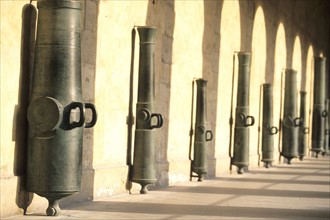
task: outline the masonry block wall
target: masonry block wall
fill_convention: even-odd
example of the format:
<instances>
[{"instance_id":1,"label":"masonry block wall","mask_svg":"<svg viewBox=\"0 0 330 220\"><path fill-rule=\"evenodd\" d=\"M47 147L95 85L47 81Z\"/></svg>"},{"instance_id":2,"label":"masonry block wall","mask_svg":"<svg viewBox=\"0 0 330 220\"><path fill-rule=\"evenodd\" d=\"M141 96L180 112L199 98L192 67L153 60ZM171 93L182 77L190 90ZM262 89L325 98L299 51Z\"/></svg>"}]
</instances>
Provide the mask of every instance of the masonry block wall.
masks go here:
<instances>
[{"instance_id":1,"label":"masonry block wall","mask_svg":"<svg viewBox=\"0 0 330 220\"><path fill-rule=\"evenodd\" d=\"M84 102L95 102L99 117L95 128L84 130L82 192L62 200L62 204L84 201L126 192L125 187L128 169L126 165L127 130L126 119L128 109L131 44L131 31L134 26L157 26L155 61L155 74L157 111L164 116L164 126L157 131L157 143L156 147L158 186L166 186L189 180L190 161L188 159L192 79L202 77L208 80L207 91L207 117L209 129L214 132L214 139L208 143L208 178L229 174L230 159L229 155L230 131L229 120L232 100L235 110L237 82L232 85L233 65L238 63L233 54L237 51L252 52L250 90L250 114L256 118L256 125L250 128L250 167L258 167L258 148L259 98L260 85L267 82L274 85L274 121L278 127L280 107L281 75L283 68L295 68L298 72L298 90L307 90L307 97L311 97L312 92L313 56L328 56L327 76L329 82L330 32L329 2L324 0L302 0L280 1L276 0L208 1L185 1L163 0L125 1L86 0L83 2L82 31L82 77ZM15 172L14 164L19 156L15 150L17 132L26 132L16 125L19 90L20 68L21 12L23 5L30 1L1 1L1 156L1 217L22 213L22 206L29 204L28 212L43 212L47 206L46 200L24 190L24 175ZM136 104L138 63L138 35L136 42L134 73L134 104ZM275 163L278 163L278 136L275 136ZM134 184L132 193L138 193L139 186ZM308 107L312 100L308 98Z\"/></svg>"}]
</instances>

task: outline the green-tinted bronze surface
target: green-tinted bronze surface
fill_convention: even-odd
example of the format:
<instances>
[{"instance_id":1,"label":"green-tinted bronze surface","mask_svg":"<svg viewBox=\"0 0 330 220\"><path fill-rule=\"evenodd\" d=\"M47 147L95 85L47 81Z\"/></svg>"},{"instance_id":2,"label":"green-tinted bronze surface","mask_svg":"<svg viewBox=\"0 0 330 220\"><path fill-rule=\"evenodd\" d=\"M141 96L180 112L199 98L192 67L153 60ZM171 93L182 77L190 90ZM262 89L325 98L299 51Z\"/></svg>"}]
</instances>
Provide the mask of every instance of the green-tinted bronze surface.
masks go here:
<instances>
[{"instance_id":1,"label":"green-tinted bronze surface","mask_svg":"<svg viewBox=\"0 0 330 220\"><path fill-rule=\"evenodd\" d=\"M60 1L40 0L37 4L39 10L32 86L31 101L28 110L29 133L27 161L27 190L47 198L49 202L49 207L46 215L55 215L59 214L58 200L66 196L79 192L81 187L82 157L82 143L83 127L92 127L96 122L96 113L94 105L89 103L82 103L81 72L81 47L80 35L81 3L76 1ZM91 123L85 123L85 108L90 108L94 114Z\"/></svg>"},{"instance_id":2,"label":"green-tinted bronze surface","mask_svg":"<svg viewBox=\"0 0 330 220\"><path fill-rule=\"evenodd\" d=\"M153 113L155 108L154 99L155 94L154 89L154 79L155 75L154 70L154 40L156 32L156 28L150 27L137 27L140 39L139 65L138 88L138 98L136 108L136 124L133 163L131 181L138 183L142 186L141 193L147 193L147 185L156 183L157 179L156 174L155 130L152 128L160 128L163 122L162 115L157 113Z\"/></svg>"},{"instance_id":3,"label":"green-tinted bronze surface","mask_svg":"<svg viewBox=\"0 0 330 220\"><path fill-rule=\"evenodd\" d=\"M208 130L207 131L206 108L206 89L207 81L203 79L196 79L197 89L197 94L196 111L194 139L194 158L192 162L192 172L195 172L198 176L198 180L202 182L203 175L207 174L207 151L206 142L212 140L213 136L212 131Z\"/></svg>"},{"instance_id":4,"label":"green-tinted bronze surface","mask_svg":"<svg viewBox=\"0 0 330 220\"><path fill-rule=\"evenodd\" d=\"M247 53L240 52L238 55L239 64L238 65L238 81L236 113L235 118L234 141L234 151L232 160L232 164L238 167L238 172L239 174L243 173L243 168L249 166L249 129L248 127L254 125L254 117L249 115L249 96L250 74L250 66L251 54Z\"/></svg>"},{"instance_id":5,"label":"green-tinted bronze surface","mask_svg":"<svg viewBox=\"0 0 330 220\"><path fill-rule=\"evenodd\" d=\"M266 167L269 167L274 160L273 158L274 146L274 136L272 136L278 132L278 128L274 126L273 125L273 89L271 84L263 84L263 95L262 128L262 157L261 161L263 161L264 162Z\"/></svg>"},{"instance_id":6,"label":"green-tinted bronze surface","mask_svg":"<svg viewBox=\"0 0 330 220\"><path fill-rule=\"evenodd\" d=\"M329 141L330 143L329 139L330 135L329 126L329 106L330 100L328 99L326 99L325 104L325 111L327 112L327 116L325 120L325 138L324 145L325 153L330 154L330 146Z\"/></svg>"},{"instance_id":7,"label":"green-tinted bronze surface","mask_svg":"<svg viewBox=\"0 0 330 220\"><path fill-rule=\"evenodd\" d=\"M311 150L316 153L316 158L319 153L324 151L324 142L325 118L327 114L324 107L325 99L325 78L326 62L326 58L322 57L314 57L314 90L312 122L312 143Z\"/></svg>"},{"instance_id":8,"label":"green-tinted bronze surface","mask_svg":"<svg viewBox=\"0 0 330 220\"><path fill-rule=\"evenodd\" d=\"M306 156L307 148L307 141L308 137L307 135L309 132L307 117L306 104L306 93L305 91L301 91L300 94L300 115L301 123L299 127L299 141L298 152L300 160L303 160L303 157Z\"/></svg>"},{"instance_id":9,"label":"green-tinted bronze surface","mask_svg":"<svg viewBox=\"0 0 330 220\"><path fill-rule=\"evenodd\" d=\"M297 71L290 69L285 69L285 81L284 96L284 100L282 130L282 148L281 155L286 158L288 163L290 164L292 158L298 157L298 127L300 126L301 122L300 118L297 115Z\"/></svg>"}]
</instances>

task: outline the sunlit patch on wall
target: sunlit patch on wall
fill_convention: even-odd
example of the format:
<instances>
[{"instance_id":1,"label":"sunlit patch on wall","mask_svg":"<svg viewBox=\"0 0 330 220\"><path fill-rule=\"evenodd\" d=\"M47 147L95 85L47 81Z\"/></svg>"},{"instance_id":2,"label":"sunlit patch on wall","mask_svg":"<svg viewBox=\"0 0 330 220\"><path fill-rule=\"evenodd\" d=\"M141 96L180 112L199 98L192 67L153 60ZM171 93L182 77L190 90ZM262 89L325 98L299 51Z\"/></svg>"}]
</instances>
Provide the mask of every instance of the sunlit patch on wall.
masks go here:
<instances>
[{"instance_id":1,"label":"sunlit patch on wall","mask_svg":"<svg viewBox=\"0 0 330 220\"><path fill-rule=\"evenodd\" d=\"M295 69L298 73L297 77L297 81L298 87L297 85L298 90L300 90L301 84L302 65L302 60L301 55L302 57L301 50L301 45L299 36L296 36L294 43L293 53L292 62L292 68Z\"/></svg>"},{"instance_id":2,"label":"sunlit patch on wall","mask_svg":"<svg viewBox=\"0 0 330 220\"><path fill-rule=\"evenodd\" d=\"M301 89L301 85L302 67L302 62L301 45L299 36L296 36L295 38L293 50L292 63L292 68L297 71L297 109L296 108L297 114L299 113L300 105L300 99L299 92Z\"/></svg>"},{"instance_id":3,"label":"sunlit patch on wall","mask_svg":"<svg viewBox=\"0 0 330 220\"><path fill-rule=\"evenodd\" d=\"M249 109L251 115L255 117L255 125L250 128L250 154L256 154L257 152L258 134L259 112L260 91L260 87L264 82L265 84L266 74L273 74L271 73L266 73L266 58L267 54L266 49L267 42L266 37L266 30L264 13L262 7L258 7L256 11L255 17L253 25L252 41L251 62L250 85L250 104Z\"/></svg>"},{"instance_id":4,"label":"sunlit patch on wall","mask_svg":"<svg viewBox=\"0 0 330 220\"><path fill-rule=\"evenodd\" d=\"M173 37L173 46L171 70L171 79L170 83L171 87L170 105L169 112L168 147L167 152L168 160L171 164L171 168L169 172L170 180L169 178L170 183L175 182L177 176L180 173L184 175L188 175L190 174L184 170L189 169L188 163L179 165L176 163L185 159L188 157L189 137L185 138L177 138L178 131L189 132L189 127L191 119L190 115L191 111L192 82L194 78L198 78L202 77L202 65L203 61L202 46L204 23L204 5L202 1L196 1L196 3L192 4L188 1L175 1L175 13L181 16L175 16L174 22L175 26ZM182 27L184 27L185 31L182 31Z\"/></svg>"},{"instance_id":5,"label":"sunlit patch on wall","mask_svg":"<svg viewBox=\"0 0 330 220\"><path fill-rule=\"evenodd\" d=\"M278 126L279 126L280 113L281 91L281 80L283 69L287 67L286 58L287 51L286 46L286 40L285 31L284 27L282 23L280 23L277 30L276 37L275 46L274 67L273 91L273 120L275 124L273 125ZM274 138L274 147L276 148L278 145L278 138Z\"/></svg>"},{"instance_id":6,"label":"sunlit patch on wall","mask_svg":"<svg viewBox=\"0 0 330 220\"><path fill-rule=\"evenodd\" d=\"M314 54L313 47L310 45L308 49L308 51L306 63L306 79L303 85L305 86L301 89L307 92L306 97L306 103L307 111L308 119L307 117L308 122L307 122L310 129L312 125L311 114L310 114L312 106L311 105L313 102L313 68ZM308 146L310 146L311 140L311 132L309 132L308 137Z\"/></svg>"}]
</instances>

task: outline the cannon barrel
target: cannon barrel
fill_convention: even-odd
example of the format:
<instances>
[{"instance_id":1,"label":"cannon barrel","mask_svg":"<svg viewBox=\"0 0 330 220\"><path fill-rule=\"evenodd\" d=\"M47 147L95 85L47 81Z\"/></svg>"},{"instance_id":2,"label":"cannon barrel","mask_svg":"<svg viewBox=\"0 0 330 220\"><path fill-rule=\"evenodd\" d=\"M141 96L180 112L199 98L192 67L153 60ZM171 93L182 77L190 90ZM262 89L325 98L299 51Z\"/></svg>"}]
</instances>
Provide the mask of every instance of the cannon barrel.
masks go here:
<instances>
[{"instance_id":1,"label":"cannon barrel","mask_svg":"<svg viewBox=\"0 0 330 220\"><path fill-rule=\"evenodd\" d=\"M196 111L194 135L194 158L191 164L191 172L190 176L193 177L192 172L195 172L198 176L198 181L202 181L204 175L207 174L207 151L206 142L211 141L213 137L212 131L208 130L207 131L206 102L206 92L207 80L201 79L196 79L197 89L197 94Z\"/></svg>"},{"instance_id":2,"label":"cannon barrel","mask_svg":"<svg viewBox=\"0 0 330 220\"><path fill-rule=\"evenodd\" d=\"M247 52L240 52L237 54L239 63L238 66L237 101L235 118L234 139L234 150L232 159L231 164L238 167L238 173L242 175L244 167L248 167L249 163L249 126L252 126L254 123L254 117L249 115L249 100L250 78L250 66L251 54Z\"/></svg>"},{"instance_id":3,"label":"cannon barrel","mask_svg":"<svg viewBox=\"0 0 330 220\"><path fill-rule=\"evenodd\" d=\"M306 96L307 92L305 91L300 91L300 113L301 123L299 127L299 142L298 151L299 159L303 161L303 157L306 156L307 148L307 142L309 130L308 125L307 118L306 113L307 115L306 107L307 109L306 102Z\"/></svg>"},{"instance_id":4,"label":"cannon barrel","mask_svg":"<svg viewBox=\"0 0 330 220\"><path fill-rule=\"evenodd\" d=\"M324 146L325 152L326 154L330 154L330 150L329 139L330 135L329 126L329 115L327 115L327 118L325 120L325 137ZM326 99L325 104L325 109L328 114L329 112L329 106L330 100L328 99Z\"/></svg>"},{"instance_id":5,"label":"cannon barrel","mask_svg":"<svg viewBox=\"0 0 330 220\"><path fill-rule=\"evenodd\" d=\"M154 79L155 75L154 70L154 47L155 43L154 40L156 32L156 28L152 27L139 27L137 28L140 39L138 87L138 98L136 106L136 124L134 146L134 150L132 172L131 181L138 183L142 186L140 193L143 194L147 193L147 185L153 184L157 182L156 169L156 154L155 132L154 128L158 128L162 127L163 121L162 115L158 113L154 113L155 109L155 105L154 101L155 97L155 90Z\"/></svg>"},{"instance_id":6,"label":"cannon barrel","mask_svg":"<svg viewBox=\"0 0 330 220\"><path fill-rule=\"evenodd\" d=\"M284 99L283 113L282 126L282 147L281 156L287 159L287 163L290 164L292 159L298 156L298 128L301 123L301 119L297 115L297 71L290 69L285 69L285 76Z\"/></svg>"},{"instance_id":7,"label":"cannon barrel","mask_svg":"<svg viewBox=\"0 0 330 220\"><path fill-rule=\"evenodd\" d=\"M274 146L274 137L273 135L277 134L278 130L278 128L274 126L273 125L273 88L271 84L267 83L263 84L263 98L262 123L262 157L261 161L263 161L265 165L265 167L269 168L274 160L273 158Z\"/></svg>"},{"instance_id":8,"label":"cannon barrel","mask_svg":"<svg viewBox=\"0 0 330 220\"><path fill-rule=\"evenodd\" d=\"M314 57L314 87L313 102L312 125L312 143L311 150L316 153L317 158L319 153L324 151L324 142L325 134L324 136L325 124L325 117L328 116L324 106L325 100L325 77L326 61L326 57Z\"/></svg>"}]
</instances>

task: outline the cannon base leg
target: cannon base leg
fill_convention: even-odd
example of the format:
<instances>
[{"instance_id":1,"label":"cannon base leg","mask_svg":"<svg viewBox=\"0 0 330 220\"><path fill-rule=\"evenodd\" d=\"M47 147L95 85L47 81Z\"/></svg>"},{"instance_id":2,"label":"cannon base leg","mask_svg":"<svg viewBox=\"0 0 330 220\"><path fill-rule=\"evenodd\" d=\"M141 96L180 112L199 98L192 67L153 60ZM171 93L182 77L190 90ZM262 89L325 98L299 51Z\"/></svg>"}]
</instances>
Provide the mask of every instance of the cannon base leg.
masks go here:
<instances>
[{"instance_id":1,"label":"cannon base leg","mask_svg":"<svg viewBox=\"0 0 330 220\"><path fill-rule=\"evenodd\" d=\"M147 194L148 192L147 186L148 184L144 185L141 185L140 195L141 194Z\"/></svg>"},{"instance_id":2,"label":"cannon base leg","mask_svg":"<svg viewBox=\"0 0 330 220\"><path fill-rule=\"evenodd\" d=\"M265 162L264 164L265 168L270 168L272 165L272 163L270 162Z\"/></svg>"},{"instance_id":3,"label":"cannon base leg","mask_svg":"<svg viewBox=\"0 0 330 220\"><path fill-rule=\"evenodd\" d=\"M203 174L199 174L195 175L191 174L190 176L190 180L191 182L193 177L198 178L197 180L198 182L202 182L204 179L204 175Z\"/></svg>"},{"instance_id":4,"label":"cannon base leg","mask_svg":"<svg viewBox=\"0 0 330 220\"><path fill-rule=\"evenodd\" d=\"M237 172L239 174L244 174L244 167L238 167Z\"/></svg>"},{"instance_id":5,"label":"cannon base leg","mask_svg":"<svg viewBox=\"0 0 330 220\"><path fill-rule=\"evenodd\" d=\"M319 154L324 156L326 152L323 148L312 148L311 152L312 150L312 158L314 155L316 159L317 158L319 157Z\"/></svg>"},{"instance_id":6,"label":"cannon base leg","mask_svg":"<svg viewBox=\"0 0 330 220\"><path fill-rule=\"evenodd\" d=\"M75 191L59 192L56 191L52 192L34 192L40 196L44 197L48 200L49 204L47 210L46 208L46 212L47 216L55 216L59 215L61 210L59 206L60 199L69 196L78 192L79 191Z\"/></svg>"},{"instance_id":7,"label":"cannon base leg","mask_svg":"<svg viewBox=\"0 0 330 220\"><path fill-rule=\"evenodd\" d=\"M284 163L288 163L286 164L291 165L292 163L292 159L296 157L291 155L290 156L286 155L285 157L282 153L281 157L282 155L284 158Z\"/></svg>"},{"instance_id":8,"label":"cannon base leg","mask_svg":"<svg viewBox=\"0 0 330 220\"><path fill-rule=\"evenodd\" d=\"M290 165L292 164L292 159L296 157L289 157L285 159L287 159L287 164Z\"/></svg>"},{"instance_id":9,"label":"cannon base leg","mask_svg":"<svg viewBox=\"0 0 330 220\"><path fill-rule=\"evenodd\" d=\"M149 185L154 186L154 184L155 184L157 180L155 179L133 179L129 181L132 181L130 182L139 183L137 184L141 185L140 194L147 194L149 190L148 191L148 187Z\"/></svg>"},{"instance_id":10,"label":"cannon base leg","mask_svg":"<svg viewBox=\"0 0 330 220\"><path fill-rule=\"evenodd\" d=\"M207 173L205 169L206 168L194 167L193 165L193 161L191 162L190 173L190 181L192 181L193 176L194 178L198 178L197 180L198 182L202 182L204 178L204 177Z\"/></svg>"},{"instance_id":11,"label":"cannon base leg","mask_svg":"<svg viewBox=\"0 0 330 220\"><path fill-rule=\"evenodd\" d=\"M49 205L46 211L47 216L55 216L59 215L60 211L59 203L59 199L48 199L49 203Z\"/></svg>"}]
</instances>

